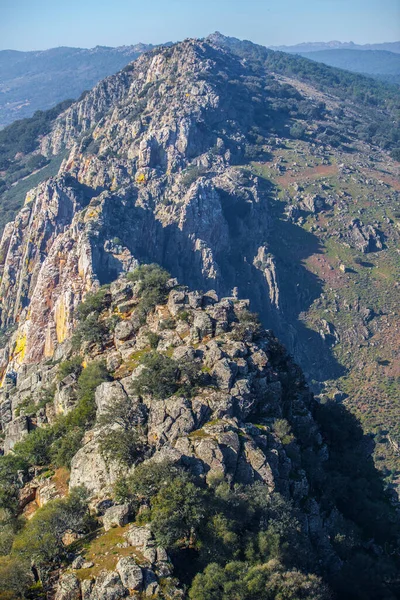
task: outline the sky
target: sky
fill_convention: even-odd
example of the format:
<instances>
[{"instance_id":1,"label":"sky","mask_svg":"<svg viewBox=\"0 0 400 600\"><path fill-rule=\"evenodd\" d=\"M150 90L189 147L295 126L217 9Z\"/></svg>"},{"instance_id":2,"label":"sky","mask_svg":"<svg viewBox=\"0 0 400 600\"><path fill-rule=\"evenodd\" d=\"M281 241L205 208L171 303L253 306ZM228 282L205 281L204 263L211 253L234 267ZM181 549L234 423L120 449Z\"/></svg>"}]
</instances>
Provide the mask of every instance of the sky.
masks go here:
<instances>
[{"instance_id":1,"label":"sky","mask_svg":"<svg viewBox=\"0 0 400 600\"><path fill-rule=\"evenodd\" d=\"M93 47L97 45L116 46L134 44L140 42L157 44L168 41L177 41L189 37L203 37L217 30L224 34L250 40L263 45L290 45L302 42L339 40L350 41L361 44L394 41L400 40L400 0L145 0L0 0L0 49L39 50L60 46Z\"/></svg>"}]
</instances>

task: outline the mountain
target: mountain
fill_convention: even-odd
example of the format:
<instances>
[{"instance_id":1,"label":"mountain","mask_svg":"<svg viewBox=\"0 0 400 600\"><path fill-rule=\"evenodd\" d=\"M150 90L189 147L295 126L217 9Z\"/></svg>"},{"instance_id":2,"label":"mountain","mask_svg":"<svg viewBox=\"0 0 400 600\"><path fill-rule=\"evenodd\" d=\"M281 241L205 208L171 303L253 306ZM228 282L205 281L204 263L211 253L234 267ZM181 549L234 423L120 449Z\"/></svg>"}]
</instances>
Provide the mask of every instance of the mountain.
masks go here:
<instances>
[{"instance_id":1,"label":"mountain","mask_svg":"<svg viewBox=\"0 0 400 600\"><path fill-rule=\"evenodd\" d=\"M329 41L331 42L321 42L301 43L296 45L270 46L272 50L294 53L305 53L337 49L365 51L375 50L380 51L386 51L394 53L400 53L400 42L392 42L372 44L366 44L362 45L351 42Z\"/></svg>"},{"instance_id":2,"label":"mountain","mask_svg":"<svg viewBox=\"0 0 400 600\"><path fill-rule=\"evenodd\" d=\"M373 50L350 50L336 49L334 50L315 51L306 53L302 52L300 53L303 57L335 67L368 75L377 76L389 82L396 83L400 83L400 54L396 54L392 52Z\"/></svg>"},{"instance_id":3,"label":"mountain","mask_svg":"<svg viewBox=\"0 0 400 600\"><path fill-rule=\"evenodd\" d=\"M78 101L6 127L0 134L3 186L0 204L6 207L12 193L18 213L5 225L0 246L2 335L0 361L2 380L0 411L4 457L0 457L1 544L0 581L8 596L43 594L57 600L119 598L129 595L206 600L277 598L394 600L398 595L398 385L399 324L398 129L393 125L399 108L398 89L364 77L217 34L203 40L192 40L148 51L118 73L103 80Z\"/></svg>"},{"instance_id":4,"label":"mountain","mask_svg":"<svg viewBox=\"0 0 400 600\"><path fill-rule=\"evenodd\" d=\"M132 46L124 46L116 48L98 46L91 49L61 47L43 51L24 52L9 50L0 51L0 128L20 118L30 117L38 110L45 110L54 106L67 98L77 98L86 90L90 89L101 79L118 71L145 51L151 49L152 45L137 44Z\"/></svg>"}]
</instances>

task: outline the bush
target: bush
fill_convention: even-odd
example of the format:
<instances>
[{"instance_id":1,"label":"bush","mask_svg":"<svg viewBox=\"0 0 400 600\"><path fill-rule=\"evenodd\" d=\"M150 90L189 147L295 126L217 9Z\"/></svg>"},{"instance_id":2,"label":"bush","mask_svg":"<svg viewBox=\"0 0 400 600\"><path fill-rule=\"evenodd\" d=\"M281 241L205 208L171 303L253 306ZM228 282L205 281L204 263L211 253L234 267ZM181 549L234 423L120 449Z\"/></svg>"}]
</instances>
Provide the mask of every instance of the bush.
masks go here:
<instances>
[{"instance_id":1,"label":"bush","mask_svg":"<svg viewBox=\"0 0 400 600\"><path fill-rule=\"evenodd\" d=\"M110 306L111 300L111 296L109 292L109 286L103 286L97 291L92 293L88 293L84 300L78 307L76 312L78 320L82 321L88 317L92 313L100 314L104 309Z\"/></svg>"},{"instance_id":2,"label":"bush","mask_svg":"<svg viewBox=\"0 0 400 600\"><path fill-rule=\"evenodd\" d=\"M189 166L184 172L181 180L183 185L186 187L190 187L196 180L207 172L207 168L200 166Z\"/></svg>"},{"instance_id":3,"label":"bush","mask_svg":"<svg viewBox=\"0 0 400 600\"><path fill-rule=\"evenodd\" d=\"M159 399L166 399L178 390L178 378L179 370L177 362L170 358L155 352L150 352L143 357L142 364L145 368L136 378L133 383L133 387L138 395L150 394Z\"/></svg>"},{"instance_id":4,"label":"bush","mask_svg":"<svg viewBox=\"0 0 400 600\"><path fill-rule=\"evenodd\" d=\"M158 345L160 338L160 336L156 333L150 331L147 335L149 342L150 346L152 349L156 349Z\"/></svg>"},{"instance_id":5,"label":"bush","mask_svg":"<svg viewBox=\"0 0 400 600\"><path fill-rule=\"evenodd\" d=\"M66 498L50 501L36 512L31 520L27 522L24 528L16 538L13 547L13 554L26 561L30 560L37 566L48 564L62 556L64 550L63 537L66 532L83 533L89 530L91 524L87 504L87 495L83 488L74 488Z\"/></svg>"},{"instance_id":6,"label":"bush","mask_svg":"<svg viewBox=\"0 0 400 600\"><path fill-rule=\"evenodd\" d=\"M18 598L26 598L25 593L29 585L33 583L33 578L29 562L19 560L14 557L0 557L0 600L14 600Z\"/></svg>"},{"instance_id":7,"label":"bush","mask_svg":"<svg viewBox=\"0 0 400 600\"><path fill-rule=\"evenodd\" d=\"M54 429L50 427L37 428L32 431L21 441L14 446L14 453L25 461L31 465L38 465L43 466L49 463L51 459L50 447L55 437Z\"/></svg>"},{"instance_id":8,"label":"bush","mask_svg":"<svg viewBox=\"0 0 400 600\"><path fill-rule=\"evenodd\" d=\"M138 310L144 317L158 304L165 303L168 291L167 287L167 283L170 278L169 273L154 263L147 265L142 265L127 275L128 280L139 283L138 293L141 297Z\"/></svg>"},{"instance_id":9,"label":"bush","mask_svg":"<svg viewBox=\"0 0 400 600\"><path fill-rule=\"evenodd\" d=\"M74 333L73 338L73 345L74 349L78 350L83 342L90 344L102 344L103 340L108 333L108 329L106 323L99 321L97 313L92 313L82 321L81 321Z\"/></svg>"},{"instance_id":10,"label":"bush","mask_svg":"<svg viewBox=\"0 0 400 600\"><path fill-rule=\"evenodd\" d=\"M257 314L253 313L246 309L237 312L236 314L238 321L234 325L231 334L231 338L237 341L241 341L245 340L250 337L251 338L256 337L260 333L261 329L261 325Z\"/></svg>"},{"instance_id":11,"label":"bush","mask_svg":"<svg viewBox=\"0 0 400 600\"><path fill-rule=\"evenodd\" d=\"M82 359L80 356L76 356L68 360L64 361L60 363L58 370L57 376L60 381L69 375L74 375L78 377L82 371Z\"/></svg>"},{"instance_id":12,"label":"bush","mask_svg":"<svg viewBox=\"0 0 400 600\"><path fill-rule=\"evenodd\" d=\"M15 515L18 505L19 490L21 485L19 474L26 472L28 468L28 464L22 457L11 454L4 456L0 456L0 507L8 510Z\"/></svg>"},{"instance_id":13,"label":"bush","mask_svg":"<svg viewBox=\"0 0 400 600\"><path fill-rule=\"evenodd\" d=\"M137 407L132 405L130 399L126 398L108 407L98 420L98 424L107 429L101 434L99 444L101 452L106 459L114 460L124 465L131 466L142 455L144 447L143 440L143 433L139 424L141 414ZM117 425L119 429L109 427Z\"/></svg>"}]
</instances>

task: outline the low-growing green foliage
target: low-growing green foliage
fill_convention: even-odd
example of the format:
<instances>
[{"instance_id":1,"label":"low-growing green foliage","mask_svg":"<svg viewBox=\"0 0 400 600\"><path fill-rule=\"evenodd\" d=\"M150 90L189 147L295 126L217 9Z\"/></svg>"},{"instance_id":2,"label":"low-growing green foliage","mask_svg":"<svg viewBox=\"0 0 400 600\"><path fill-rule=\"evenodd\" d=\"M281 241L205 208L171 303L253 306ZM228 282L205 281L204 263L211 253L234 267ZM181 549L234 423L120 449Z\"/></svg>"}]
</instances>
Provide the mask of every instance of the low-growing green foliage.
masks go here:
<instances>
[{"instance_id":1,"label":"low-growing green foliage","mask_svg":"<svg viewBox=\"0 0 400 600\"><path fill-rule=\"evenodd\" d=\"M140 425L140 411L137 406L133 405L130 399L127 397L110 405L100 416L98 420L99 426L104 426L104 431L100 434L99 444L100 450L104 457L118 462L129 467L133 464L143 455L144 447L144 437L142 429Z\"/></svg>"},{"instance_id":2,"label":"low-growing green foliage","mask_svg":"<svg viewBox=\"0 0 400 600\"><path fill-rule=\"evenodd\" d=\"M82 371L82 359L79 355L72 358L64 361L59 364L57 376L60 381L69 375L73 375L78 377Z\"/></svg>"},{"instance_id":3,"label":"low-growing green foliage","mask_svg":"<svg viewBox=\"0 0 400 600\"><path fill-rule=\"evenodd\" d=\"M166 356L153 351L146 354L142 357L141 364L145 367L135 379L133 385L135 392L139 395L150 394L156 398L162 400L167 398L176 393L189 396L191 395L201 379L201 372L197 363L191 362L178 362L168 356Z\"/></svg>"},{"instance_id":4,"label":"low-growing green foliage","mask_svg":"<svg viewBox=\"0 0 400 600\"><path fill-rule=\"evenodd\" d=\"M78 306L77 311L77 317L81 322L88 317L92 313L98 314L110 305L111 297L109 291L109 286L103 286L95 292L89 293L86 296L84 301Z\"/></svg>"},{"instance_id":5,"label":"low-growing green foliage","mask_svg":"<svg viewBox=\"0 0 400 600\"><path fill-rule=\"evenodd\" d=\"M68 531L78 533L83 533L89 530L91 523L87 503L87 494L83 488L76 488L71 490L69 495L65 498L50 501L35 513L15 539L12 550L12 554L24 560L29 560L38 566L51 562L62 555L65 549L62 536Z\"/></svg>"},{"instance_id":6,"label":"low-growing green foliage","mask_svg":"<svg viewBox=\"0 0 400 600\"><path fill-rule=\"evenodd\" d=\"M149 264L147 265L141 265L127 275L128 280L139 283L139 287L138 291L140 296L140 301L137 311L143 315L143 319L158 304L165 303L168 291L167 284L170 277L169 273L156 264Z\"/></svg>"}]
</instances>

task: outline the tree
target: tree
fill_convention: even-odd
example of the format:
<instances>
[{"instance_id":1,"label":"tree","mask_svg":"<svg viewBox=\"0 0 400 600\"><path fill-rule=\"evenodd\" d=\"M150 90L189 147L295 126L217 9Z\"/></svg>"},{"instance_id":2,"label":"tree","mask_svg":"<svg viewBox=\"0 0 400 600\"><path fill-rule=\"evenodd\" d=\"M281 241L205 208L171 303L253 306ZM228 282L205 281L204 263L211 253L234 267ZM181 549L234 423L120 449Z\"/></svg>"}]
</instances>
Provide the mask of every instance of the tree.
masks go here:
<instances>
[{"instance_id":1,"label":"tree","mask_svg":"<svg viewBox=\"0 0 400 600\"><path fill-rule=\"evenodd\" d=\"M16 538L13 547L13 554L23 560L30 560L37 566L50 563L62 555L64 549L63 536L68 531L83 533L89 529L90 521L87 504L87 494L83 488L76 488L71 490L69 495L65 498L50 501L44 506L38 510Z\"/></svg>"},{"instance_id":2,"label":"tree","mask_svg":"<svg viewBox=\"0 0 400 600\"><path fill-rule=\"evenodd\" d=\"M149 264L147 265L141 265L128 275L129 280L138 283L138 292L141 298L138 309L144 318L157 304L165 302L168 290L167 283L170 277L169 273L156 264Z\"/></svg>"},{"instance_id":3,"label":"tree","mask_svg":"<svg viewBox=\"0 0 400 600\"><path fill-rule=\"evenodd\" d=\"M100 436L99 446L102 453L105 457L117 461L130 467L143 452L144 447L143 434L140 424L142 414L139 406L134 406L129 398L124 398L114 404L110 405L98 419L98 424L105 428Z\"/></svg>"},{"instance_id":4,"label":"tree","mask_svg":"<svg viewBox=\"0 0 400 600\"><path fill-rule=\"evenodd\" d=\"M176 547L187 547L195 544L200 527L204 521L206 514L205 496L206 492L194 484L188 475L184 473L175 477L171 482L164 486L152 500L151 505L151 529L159 545L169 549Z\"/></svg>"},{"instance_id":5,"label":"tree","mask_svg":"<svg viewBox=\"0 0 400 600\"><path fill-rule=\"evenodd\" d=\"M177 379L179 373L178 364L172 359L166 356L158 354L157 352L150 352L143 357L142 363L145 368L142 371L135 379L133 385L135 390L138 395L151 394L156 398L161 399L169 398L178 388Z\"/></svg>"}]
</instances>

